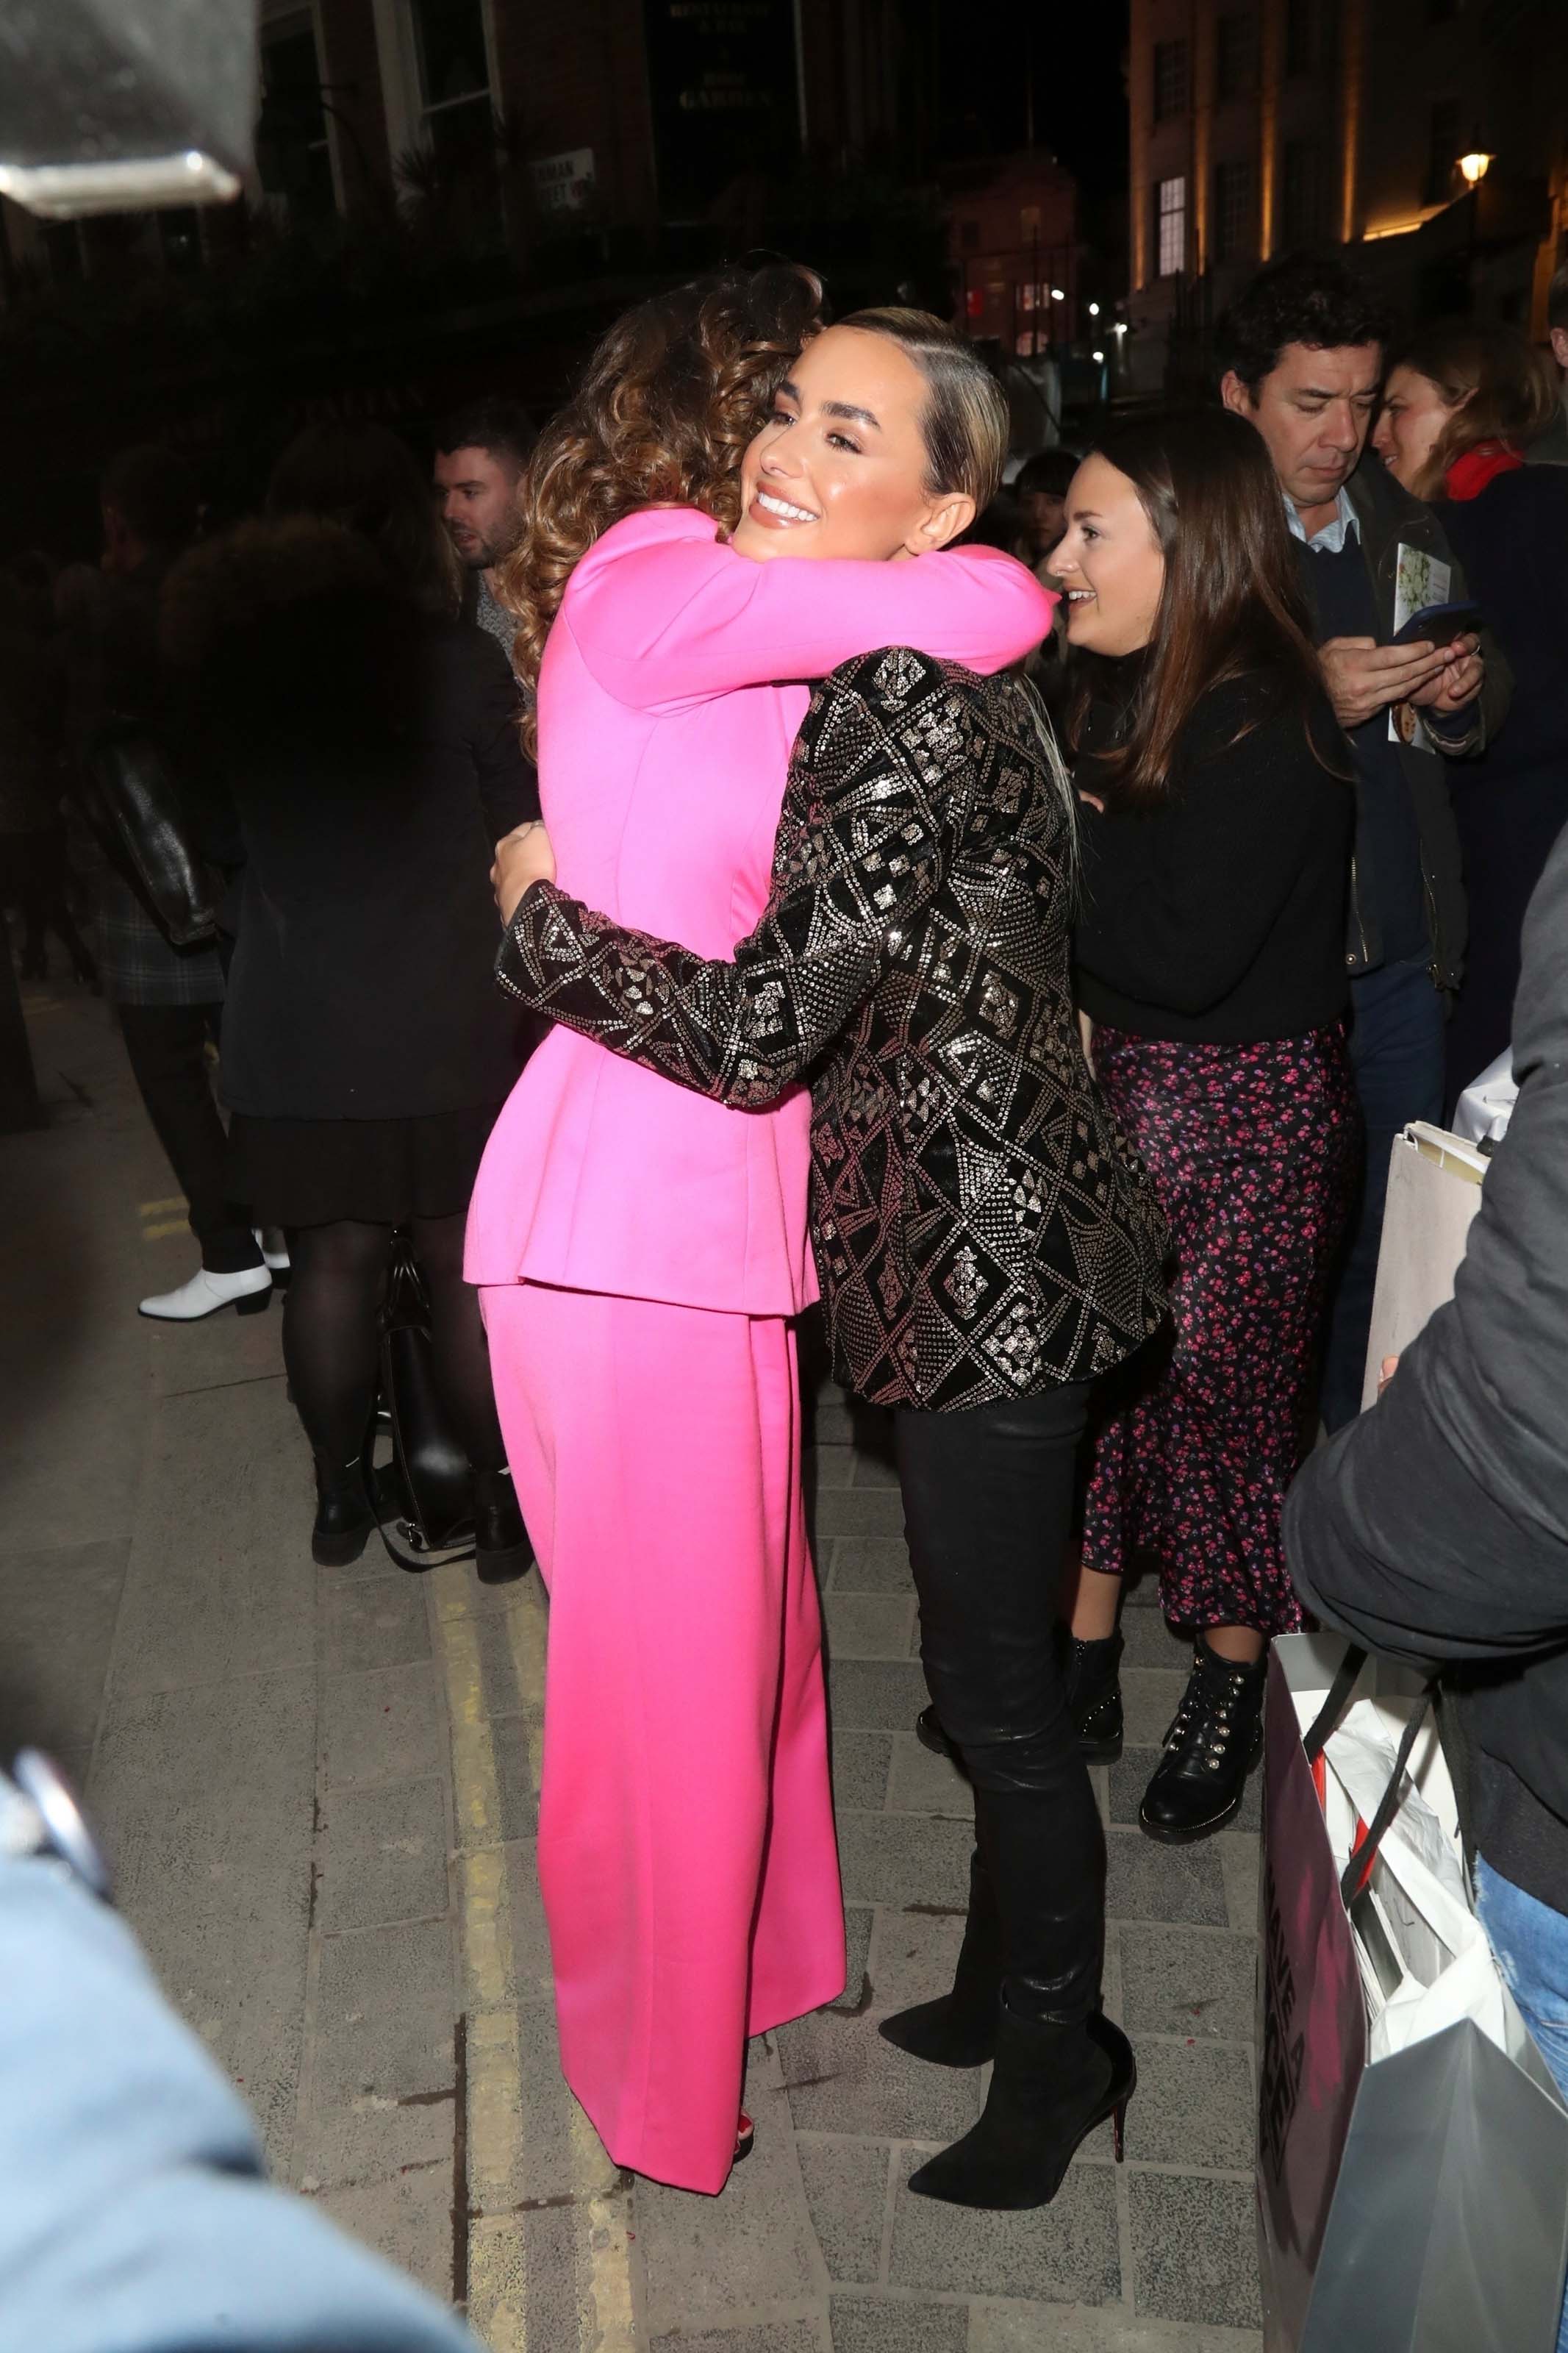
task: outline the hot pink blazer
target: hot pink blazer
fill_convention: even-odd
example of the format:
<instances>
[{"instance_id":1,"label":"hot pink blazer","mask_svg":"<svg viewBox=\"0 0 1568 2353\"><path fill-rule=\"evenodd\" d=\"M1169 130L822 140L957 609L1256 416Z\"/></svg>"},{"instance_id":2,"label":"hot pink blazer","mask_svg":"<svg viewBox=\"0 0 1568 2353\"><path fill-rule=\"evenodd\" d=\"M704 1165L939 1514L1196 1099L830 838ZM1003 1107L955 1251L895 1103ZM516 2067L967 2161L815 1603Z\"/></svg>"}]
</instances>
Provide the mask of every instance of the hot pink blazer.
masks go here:
<instances>
[{"instance_id":1,"label":"hot pink blazer","mask_svg":"<svg viewBox=\"0 0 1568 2353\"><path fill-rule=\"evenodd\" d=\"M900 643L988 674L1026 655L1047 632L1053 601L1020 564L980 548L894 563L746 559L718 541L712 522L689 509L646 510L616 524L577 564L546 646L539 685L541 794L563 888L618 921L713 957L727 957L763 913L791 746L810 700L805 684L858 654ZM528 1063L500 1118L479 1175L468 1221L466 1273L475 1284L541 1283L760 1315L792 1315L817 1295L806 1228L809 1096L801 1087L764 1112L734 1111L679 1087L563 1027L553 1029Z\"/></svg>"}]
</instances>

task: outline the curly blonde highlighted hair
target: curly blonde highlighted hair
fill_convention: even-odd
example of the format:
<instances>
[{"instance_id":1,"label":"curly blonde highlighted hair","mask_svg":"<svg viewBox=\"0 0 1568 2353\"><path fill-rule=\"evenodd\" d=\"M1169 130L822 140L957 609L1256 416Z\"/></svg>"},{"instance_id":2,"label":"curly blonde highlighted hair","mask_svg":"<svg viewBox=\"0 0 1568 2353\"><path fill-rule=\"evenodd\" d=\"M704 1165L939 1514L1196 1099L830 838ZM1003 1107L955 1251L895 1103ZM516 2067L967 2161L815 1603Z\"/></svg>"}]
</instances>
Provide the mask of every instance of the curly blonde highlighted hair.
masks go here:
<instances>
[{"instance_id":1,"label":"curly blonde highlighted hair","mask_svg":"<svg viewBox=\"0 0 1568 2353\"><path fill-rule=\"evenodd\" d=\"M653 504L695 507L730 528L739 520L741 457L764 419L787 365L821 326L822 284L806 269L781 263L752 269L727 269L652 299L627 312L603 337L574 400L543 429L519 488L525 522L520 543L498 571L501 599L519 618L513 661L525 680L537 681L545 641L574 566L596 539L623 516Z\"/></svg>"}]
</instances>

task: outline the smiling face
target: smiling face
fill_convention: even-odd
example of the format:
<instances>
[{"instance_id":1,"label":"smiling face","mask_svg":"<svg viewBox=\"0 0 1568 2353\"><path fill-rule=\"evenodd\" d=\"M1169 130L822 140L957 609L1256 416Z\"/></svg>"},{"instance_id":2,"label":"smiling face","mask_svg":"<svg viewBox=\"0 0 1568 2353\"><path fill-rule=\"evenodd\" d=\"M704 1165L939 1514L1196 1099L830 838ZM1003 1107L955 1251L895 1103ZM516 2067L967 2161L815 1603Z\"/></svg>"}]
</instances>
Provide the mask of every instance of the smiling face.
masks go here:
<instances>
[{"instance_id":1,"label":"smiling face","mask_svg":"<svg viewBox=\"0 0 1568 2353\"><path fill-rule=\"evenodd\" d=\"M1067 529L1051 559L1051 573L1067 593L1067 632L1070 643L1104 656L1121 657L1148 646L1153 635L1164 581L1165 562L1152 526L1132 481L1100 456L1089 456L1077 470L1066 499Z\"/></svg>"},{"instance_id":2,"label":"smiling face","mask_svg":"<svg viewBox=\"0 0 1568 2353\"><path fill-rule=\"evenodd\" d=\"M775 396L773 417L749 446L742 465L742 514L731 538L736 551L756 561L781 555L889 560L916 555L944 545L973 520L973 501L959 493L931 493L926 487L929 459L922 425L928 394L921 369L889 336L844 325L828 329L805 347Z\"/></svg>"},{"instance_id":3,"label":"smiling face","mask_svg":"<svg viewBox=\"0 0 1568 2353\"><path fill-rule=\"evenodd\" d=\"M1220 388L1225 406L1251 421L1266 442L1281 488L1305 524L1319 527L1336 505L1340 491L1361 457L1376 406L1383 353L1378 343L1325 349L1293 343L1283 347L1274 369L1259 382L1256 396L1234 372L1226 373Z\"/></svg>"},{"instance_id":4,"label":"smiling face","mask_svg":"<svg viewBox=\"0 0 1568 2353\"><path fill-rule=\"evenodd\" d=\"M1384 405L1373 435L1373 445L1388 470L1405 488L1416 493L1436 443L1456 411L1445 400L1437 385L1411 366L1400 365L1392 371L1385 390Z\"/></svg>"}]
</instances>

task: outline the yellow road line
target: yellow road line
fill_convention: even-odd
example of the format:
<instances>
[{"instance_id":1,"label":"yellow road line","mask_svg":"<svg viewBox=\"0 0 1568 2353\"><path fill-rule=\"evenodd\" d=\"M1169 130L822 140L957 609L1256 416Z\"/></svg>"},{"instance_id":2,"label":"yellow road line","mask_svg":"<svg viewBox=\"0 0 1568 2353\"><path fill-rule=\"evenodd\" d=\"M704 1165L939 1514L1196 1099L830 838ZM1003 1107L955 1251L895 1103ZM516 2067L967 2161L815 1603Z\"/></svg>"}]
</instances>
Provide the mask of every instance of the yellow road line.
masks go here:
<instances>
[{"instance_id":1,"label":"yellow road line","mask_svg":"<svg viewBox=\"0 0 1568 2353\"><path fill-rule=\"evenodd\" d=\"M516 2182L531 2128L523 2082L514 1968L516 1953L490 1714L484 1689L479 1621L468 1615L467 1564L435 1572L437 1624L452 1730L455 1808L463 1831L458 1880L468 2023L470 2304L482 2306L482 2323L490 2353L530 2353L526 2218L516 2210ZM579 2277L586 2287L576 2353L637 2353L627 2196L609 2185L605 2156L586 2117L574 2104L570 2134L570 2179L560 2186L580 2219ZM536 1577L531 1577L504 1613L510 1680L526 1719L533 1787L540 1785L548 1607ZM534 2346L533 2353L568 2353L568 2348ZM510 1693L500 1698L500 1713L511 1714Z\"/></svg>"},{"instance_id":2,"label":"yellow road line","mask_svg":"<svg viewBox=\"0 0 1568 2353\"><path fill-rule=\"evenodd\" d=\"M158 1216L174 1211L184 1211L189 1207L184 1196L177 1196L144 1202L139 1205L138 1214L144 1219Z\"/></svg>"},{"instance_id":3,"label":"yellow road line","mask_svg":"<svg viewBox=\"0 0 1568 2353\"><path fill-rule=\"evenodd\" d=\"M187 1219L182 1218L143 1226L143 1240L150 1243L175 1234L189 1234L190 1229Z\"/></svg>"}]
</instances>

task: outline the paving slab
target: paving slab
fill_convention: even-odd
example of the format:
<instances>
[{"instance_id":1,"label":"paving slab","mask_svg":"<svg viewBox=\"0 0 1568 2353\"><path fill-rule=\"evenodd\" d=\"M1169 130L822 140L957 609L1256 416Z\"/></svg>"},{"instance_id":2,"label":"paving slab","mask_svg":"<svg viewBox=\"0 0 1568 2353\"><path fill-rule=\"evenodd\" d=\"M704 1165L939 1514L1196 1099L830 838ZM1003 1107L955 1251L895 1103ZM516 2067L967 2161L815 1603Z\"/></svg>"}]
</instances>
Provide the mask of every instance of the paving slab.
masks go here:
<instances>
[{"instance_id":1,"label":"paving slab","mask_svg":"<svg viewBox=\"0 0 1568 2353\"><path fill-rule=\"evenodd\" d=\"M0 1554L0 1744L6 1757L21 1746L37 1746L55 1754L90 1748L99 1726L107 1672L130 1549L129 1538L121 1536L90 1543Z\"/></svg>"},{"instance_id":2,"label":"paving slab","mask_svg":"<svg viewBox=\"0 0 1568 2353\"><path fill-rule=\"evenodd\" d=\"M449 2303L454 2295L455 2256L452 2172L449 2163L439 2161L406 2169L381 2181L357 2184L321 2192L318 2203L339 2225L420 2281L430 2293Z\"/></svg>"},{"instance_id":3,"label":"paving slab","mask_svg":"<svg viewBox=\"0 0 1568 2353\"><path fill-rule=\"evenodd\" d=\"M868 1729L901 1732L911 1730L916 1717L930 1700L922 1672L911 1662L845 1659L838 1662L830 1679L829 1708L834 1729Z\"/></svg>"},{"instance_id":4,"label":"paving slab","mask_svg":"<svg viewBox=\"0 0 1568 2353\"><path fill-rule=\"evenodd\" d=\"M902 1907L918 1903L961 1909L967 1904L971 1858L974 1844L972 1822L923 1815L844 1812L838 1821L841 1870L846 1901Z\"/></svg>"},{"instance_id":5,"label":"paving slab","mask_svg":"<svg viewBox=\"0 0 1568 2353\"><path fill-rule=\"evenodd\" d=\"M325 1676L352 1668L392 1667L427 1659L431 1653L427 1606L422 1579L388 1567L349 1581L326 1571L320 1573L321 1588L317 1651L321 1671Z\"/></svg>"},{"instance_id":6,"label":"paving slab","mask_svg":"<svg viewBox=\"0 0 1568 2353\"><path fill-rule=\"evenodd\" d=\"M434 1778L377 1788L339 1792L329 1798L322 1824L325 1839L323 1885L320 1915L325 1934L392 1923L446 1916L449 1909L447 1811L444 1781Z\"/></svg>"},{"instance_id":7,"label":"paving slab","mask_svg":"<svg viewBox=\"0 0 1568 2353\"><path fill-rule=\"evenodd\" d=\"M980 2113L980 2071L940 2069L925 2064L885 2042L877 2032L873 2018L820 2012L781 2030L777 2038L795 2126L800 2131L867 2135L880 2138L917 2138L946 2144L965 2131Z\"/></svg>"},{"instance_id":8,"label":"paving slab","mask_svg":"<svg viewBox=\"0 0 1568 2353\"><path fill-rule=\"evenodd\" d=\"M825 2324L815 2318L765 2323L759 2327L663 2335L653 2341L652 2353L832 2353L831 2340L826 2337Z\"/></svg>"},{"instance_id":9,"label":"paving slab","mask_svg":"<svg viewBox=\"0 0 1568 2353\"><path fill-rule=\"evenodd\" d=\"M835 1726L832 1737L832 1764L835 1803L840 1809L882 1810L888 1798L894 1736L889 1733L858 1731Z\"/></svg>"},{"instance_id":10,"label":"paving slab","mask_svg":"<svg viewBox=\"0 0 1568 2353\"><path fill-rule=\"evenodd\" d=\"M967 2305L837 2295L830 2304L830 2322L835 2353L968 2353L970 2317Z\"/></svg>"},{"instance_id":11,"label":"paving slab","mask_svg":"<svg viewBox=\"0 0 1568 2353\"><path fill-rule=\"evenodd\" d=\"M301 1437L279 1380L193 1393L162 1402L154 1414L116 1637L110 1688L118 1694L147 1693L312 1664L316 1571L310 1556L308 1491L300 1491Z\"/></svg>"},{"instance_id":12,"label":"paving slab","mask_svg":"<svg viewBox=\"0 0 1568 2353\"><path fill-rule=\"evenodd\" d=\"M872 1908L849 1905L846 1909L847 1972L845 1990L830 2007L836 2010L856 2012L871 2008L874 1999L869 1974L869 1952L876 1914Z\"/></svg>"},{"instance_id":13,"label":"paving slab","mask_svg":"<svg viewBox=\"0 0 1568 2353\"><path fill-rule=\"evenodd\" d=\"M1258 2328L1262 2324L1257 2263L1255 2192L1250 2183L1224 2181L1184 2174L1138 2171L1131 2173L1129 2185L1136 2307L1142 2315L1196 2323L1219 2322L1237 2328Z\"/></svg>"},{"instance_id":14,"label":"paving slab","mask_svg":"<svg viewBox=\"0 0 1568 2353\"><path fill-rule=\"evenodd\" d=\"M325 1782L329 1790L369 1787L392 1781L424 1778L445 1769L447 1742L437 1680L432 1663L416 1661L386 1669L338 1672L321 1679L321 1741Z\"/></svg>"},{"instance_id":15,"label":"paving slab","mask_svg":"<svg viewBox=\"0 0 1568 2353\"><path fill-rule=\"evenodd\" d=\"M636 2204L638 2246L645 2269L647 2325L652 2335L694 2332L731 2323L746 2313L812 2303L826 2289L826 2273L814 2231L795 2154L790 2112L775 2057L753 2052L746 2085L746 2103L756 2126L755 2147L748 2159L734 2170L720 2201L650 2182L638 2183Z\"/></svg>"},{"instance_id":16,"label":"paving slab","mask_svg":"<svg viewBox=\"0 0 1568 2353\"><path fill-rule=\"evenodd\" d=\"M1128 2158L1182 2167L1246 2171L1252 2163L1257 2108L1249 2052L1238 2045L1166 2040L1146 2035L1137 2042L1138 2086L1126 2120Z\"/></svg>"},{"instance_id":17,"label":"paving slab","mask_svg":"<svg viewBox=\"0 0 1568 2353\"><path fill-rule=\"evenodd\" d=\"M892 1536L839 1537L832 1546L829 1583L835 1591L857 1591L913 1593L913 1581L906 1546L900 1532Z\"/></svg>"},{"instance_id":18,"label":"paving slab","mask_svg":"<svg viewBox=\"0 0 1568 2353\"><path fill-rule=\"evenodd\" d=\"M1112 1827L1108 1836L1108 1915L1110 1918L1225 1926L1233 1925L1227 1906L1227 1883L1220 1854L1215 1851L1225 1841L1213 1839L1194 1845L1171 1846L1155 1843L1138 1831Z\"/></svg>"},{"instance_id":19,"label":"paving slab","mask_svg":"<svg viewBox=\"0 0 1568 2353\"><path fill-rule=\"evenodd\" d=\"M119 1905L142 1939L166 1991L256 2108L273 2164L289 2168L302 2045L316 1759L314 1681L305 1669L176 1692L116 1696L108 1705L88 1789L90 1814L115 1873Z\"/></svg>"},{"instance_id":20,"label":"paving slab","mask_svg":"<svg viewBox=\"0 0 1568 2353\"><path fill-rule=\"evenodd\" d=\"M1131 1746L1159 1750L1184 1695L1187 1678L1183 1671L1124 1666L1121 1674L1126 1741Z\"/></svg>"},{"instance_id":21,"label":"paving slab","mask_svg":"<svg viewBox=\"0 0 1568 2353\"><path fill-rule=\"evenodd\" d=\"M1114 2168L1074 2163L1052 2204L1030 2212L998 2214L967 2210L913 2196L907 2188L909 2175L924 2162L929 2151L905 2148L897 2152L898 2178L889 2277L893 2285L943 2290L963 2295L1008 2295L1045 2302L1102 2303L1121 2298L1121 2272Z\"/></svg>"},{"instance_id":22,"label":"paving slab","mask_svg":"<svg viewBox=\"0 0 1568 2353\"><path fill-rule=\"evenodd\" d=\"M973 1821L973 1794L968 1780L951 1757L931 1753L912 1732L895 1736L892 1774L888 1800L889 1809Z\"/></svg>"},{"instance_id":23,"label":"paving slab","mask_svg":"<svg viewBox=\"0 0 1568 2353\"><path fill-rule=\"evenodd\" d=\"M1260 1841L1258 1837L1226 1831L1211 1841L1218 1850L1230 1926L1239 1932L1258 1934L1259 1905Z\"/></svg>"},{"instance_id":24,"label":"paving slab","mask_svg":"<svg viewBox=\"0 0 1568 2353\"><path fill-rule=\"evenodd\" d=\"M1122 2024L1133 2038L1142 2032L1225 2039L1249 2044L1253 2037L1258 1954L1255 1936L1245 1935L1124 1923L1116 1933L1120 1946Z\"/></svg>"},{"instance_id":25,"label":"paving slab","mask_svg":"<svg viewBox=\"0 0 1568 2353\"><path fill-rule=\"evenodd\" d=\"M1190 2325L1136 2316L1124 2307L1049 2306L1025 2302L973 2302L968 2353L1263 2353L1259 2332L1212 2325Z\"/></svg>"},{"instance_id":26,"label":"paving slab","mask_svg":"<svg viewBox=\"0 0 1568 2353\"><path fill-rule=\"evenodd\" d=\"M914 1616L914 1600L901 1596L879 1596L829 1592L825 1600L824 1612L829 1660L839 1661L852 1658L904 1660L908 1655Z\"/></svg>"},{"instance_id":27,"label":"paving slab","mask_svg":"<svg viewBox=\"0 0 1568 2353\"><path fill-rule=\"evenodd\" d=\"M868 1489L823 1490L816 1493L814 1523L815 1540L818 1545L829 1539L861 1538L901 1539L904 1523L901 1499L896 1491Z\"/></svg>"},{"instance_id":28,"label":"paving slab","mask_svg":"<svg viewBox=\"0 0 1568 2353\"><path fill-rule=\"evenodd\" d=\"M952 1987L964 1926L962 1910L940 1914L884 1909L879 1912L868 1965L872 1981L874 2008L882 2014L944 1996Z\"/></svg>"},{"instance_id":29,"label":"paving slab","mask_svg":"<svg viewBox=\"0 0 1568 2353\"><path fill-rule=\"evenodd\" d=\"M806 2203L828 2274L837 2283L876 2282L879 2278L889 2199L890 2147L876 2140L821 2137L799 2133L795 2146Z\"/></svg>"}]
</instances>

